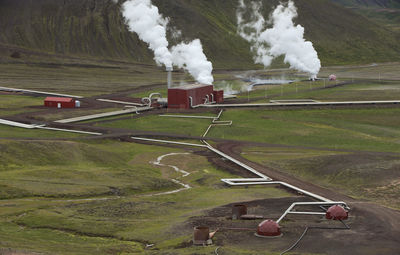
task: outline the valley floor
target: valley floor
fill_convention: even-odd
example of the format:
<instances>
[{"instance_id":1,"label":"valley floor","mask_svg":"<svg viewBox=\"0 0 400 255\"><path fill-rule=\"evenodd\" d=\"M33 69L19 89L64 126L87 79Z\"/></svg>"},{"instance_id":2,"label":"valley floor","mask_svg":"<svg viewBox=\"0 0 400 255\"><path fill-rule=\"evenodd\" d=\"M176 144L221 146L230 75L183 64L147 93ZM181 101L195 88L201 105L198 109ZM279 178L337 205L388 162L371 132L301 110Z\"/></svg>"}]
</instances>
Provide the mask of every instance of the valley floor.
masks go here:
<instances>
[{"instance_id":1,"label":"valley floor","mask_svg":"<svg viewBox=\"0 0 400 255\"><path fill-rule=\"evenodd\" d=\"M160 114L190 115L215 117L220 109L198 109L191 111L175 111L161 109L74 123L62 124L53 121L79 116L124 109L124 105L97 101L101 98L140 103L140 98L152 92L166 94L164 73L152 66L142 66L141 73L131 73L140 67L122 64L101 64L96 67L62 66L57 68L17 63L0 65L0 86L65 93L85 96L80 109L49 109L42 106L44 95L15 92L0 92L0 118L31 124L45 124L51 127L103 133L98 136L53 131L0 126L0 254L266 254L279 254L293 244L308 226L327 228L341 227L340 222L329 221L320 216L290 216L281 222L283 237L271 239L257 238L254 233L261 220L245 221L230 219L232 204L247 204L250 213L276 220L293 202L314 200L279 186L254 186L228 187L219 179L255 177L250 173L205 148L131 140L132 135L199 144L204 138L213 146L275 180L283 181L327 198L346 202L351 208L348 224L351 230L311 229L291 254L395 254L400 248L400 183L400 141L399 104L328 107L233 109L223 110L220 121L232 121L232 126L213 126L206 137L202 137L212 120L159 117ZM286 69L244 72L220 70L216 72L216 86L226 86L239 91L250 84L235 77L242 73L264 78L287 76L295 80L293 84L260 86L249 92L245 91L227 103L254 103L275 100L309 99L321 101L372 100L400 100L400 63L363 65L323 68L321 78L335 72L340 79L336 81L319 80L311 83L302 74ZM192 245L193 226L208 225L212 231L218 229L211 246L197 247ZM176 79L190 80L185 73L177 73ZM228 228L244 228L252 231L233 231Z\"/></svg>"}]
</instances>

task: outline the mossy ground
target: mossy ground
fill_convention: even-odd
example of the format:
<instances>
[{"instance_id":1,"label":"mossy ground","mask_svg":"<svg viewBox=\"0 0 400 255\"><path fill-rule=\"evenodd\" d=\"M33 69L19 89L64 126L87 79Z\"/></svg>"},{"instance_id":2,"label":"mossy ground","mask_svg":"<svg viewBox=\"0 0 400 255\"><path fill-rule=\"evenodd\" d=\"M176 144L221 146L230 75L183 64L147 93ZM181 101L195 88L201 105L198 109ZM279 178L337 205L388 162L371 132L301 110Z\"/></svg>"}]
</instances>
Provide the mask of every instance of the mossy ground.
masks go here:
<instances>
[{"instance_id":1,"label":"mossy ground","mask_svg":"<svg viewBox=\"0 0 400 255\"><path fill-rule=\"evenodd\" d=\"M194 154L187 154L171 156L164 159L163 164L173 165L192 173L183 179L168 167L158 167L151 164L158 156L172 152L183 152L179 149L109 141L96 142L46 141L19 142L15 141L2 141L2 146L0 179L1 183L0 224L1 247L55 254L136 254L144 254L144 244L156 243L155 248L162 251L175 250L182 244L190 241L192 233L190 228L177 230L189 217L199 215L205 210L229 203L269 197L290 196L286 192L275 188L227 188L218 179L236 176L212 167L205 157ZM193 188L176 194L151 196L152 194L179 188L168 178L177 178L186 183L190 184ZM188 254L197 248L181 249L178 254ZM150 250L148 254L155 253Z\"/></svg>"}]
</instances>

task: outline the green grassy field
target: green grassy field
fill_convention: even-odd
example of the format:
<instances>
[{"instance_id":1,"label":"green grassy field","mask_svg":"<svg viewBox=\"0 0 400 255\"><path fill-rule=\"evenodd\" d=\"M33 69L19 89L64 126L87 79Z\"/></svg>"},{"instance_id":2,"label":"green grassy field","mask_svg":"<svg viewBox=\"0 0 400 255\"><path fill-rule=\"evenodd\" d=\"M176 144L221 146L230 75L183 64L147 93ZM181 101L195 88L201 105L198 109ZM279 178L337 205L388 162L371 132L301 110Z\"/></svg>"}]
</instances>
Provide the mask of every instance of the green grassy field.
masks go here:
<instances>
[{"instance_id":1,"label":"green grassy field","mask_svg":"<svg viewBox=\"0 0 400 255\"><path fill-rule=\"evenodd\" d=\"M107 65L97 62L92 62L93 68L89 68L85 66L60 64L52 67L52 63L40 65L40 62L35 64L29 65L16 63L14 64L0 64L0 86L46 91L58 93L66 93L79 96L90 96L111 93L123 90L132 89L145 85L165 83L166 78L166 74L161 68L159 69L154 66L146 66L131 64L121 64ZM180 78L179 72L175 77Z\"/></svg>"},{"instance_id":2,"label":"green grassy field","mask_svg":"<svg viewBox=\"0 0 400 255\"><path fill-rule=\"evenodd\" d=\"M195 119L179 118L163 117L156 115L152 115L133 119L129 119L117 120L112 122L108 122L97 124L95 124L104 127L109 127L129 129L134 130L138 130L173 133L196 136L201 136L210 124L212 120L208 119ZM214 114L209 116L215 116Z\"/></svg>"},{"instance_id":3,"label":"green grassy field","mask_svg":"<svg viewBox=\"0 0 400 255\"><path fill-rule=\"evenodd\" d=\"M299 88L298 93L293 93L293 85L289 88L284 89L283 91L288 93L281 96L273 97L273 99L311 99L325 101L358 101L391 100L400 100L400 82L384 81L380 82L376 81L377 82L371 81L373 82L359 82L338 87L320 90L311 90L304 88L301 92ZM292 94L286 95L291 92ZM316 88L317 86L313 87Z\"/></svg>"},{"instance_id":4,"label":"green grassy field","mask_svg":"<svg viewBox=\"0 0 400 255\"><path fill-rule=\"evenodd\" d=\"M1 188L0 199L0 247L12 248L20 251L39 252L47 254L156 254L161 251L168 252L174 250L173 254L191 254L195 251L205 255L210 249L189 248L181 247L182 243L189 243L193 232L189 225L190 217L202 214L204 210L233 202L257 199L290 196L285 191L271 187L227 188L218 179L223 178L231 178L236 176L217 169L209 163L205 157L194 154L185 154L170 156L162 160L163 164L174 165L191 173L188 177L181 177L169 167L154 166L151 162L161 155L173 152L182 153L180 149L109 141L95 141L89 143L66 141L35 141L29 142L1 141L1 157L0 184ZM176 178L188 184L193 188L175 194L151 196L158 193L179 188L169 178ZM144 244L155 244L152 250L144 251Z\"/></svg>"},{"instance_id":5,"label":"green grassy field","mask_svg":"<svg viewBox=\"0 0 400 255\"><path fill-rule=\"evenodd\" d=\"M293 145L338 149L345 149L365 151L377 151L400 152L399 142L398 138L400 133L397 115L398 116L400 112L399 108L381 109L370 108L368 109L362 109L292 110L252 110L248 109L244 110L226 110L222 116L222 120L232 120L234 124L230 127L216 127L211 130L209 136L214 137L224 137L227 139Z\"/></svg>"},{"instance_id":6,"label":"green grassy field","mask_svg":"<svg viewBox=\"0 0 400 255\"><path fill-rule=\"evenodd\" d=\"M15 138L20 139L28 139L28 140L33 138L36 139L56 139L61 138L65 139L78 138L88 136L86 135L80 134L67 132L53 131L49 130L33 129L29 129L13 127L4 125L0 125L0 138L15 139Z\"/></svg>"},{"instance_id":7,"label":"green grassy field","mask_svg":"<svg viewBox=\"0 0 400 255\"><path fill-rule=\"evenodd\" d=\"M328 188L338 190L348 195L361 199L369 200L396 209L400 209L400 188L398 184L398 171L400 164L400 154L395 155L391 154L348 152L329 151L301 148L292 148L286 147L276 148L254 147L247 147L242 149L242 156L250 160L292 175Z\"/></svg>"},{"instance_id":8,"label":"green grassy field","mask_svg":"<svg viewBox=\"0 0 400 255\"><path fill-rule=\"evenodd\" d=\"M283 190L272 187L241 187L229 188L221 183L220 178L234 178L239 176L217 168L205 157L202 151L185 151L181 149L121 142L114 140L82 140L83 135L41 130L32 130L0 126L0 143L0 250L9 248L22 252L37 252L47 254L207 254L214 253L215 247L193 247L189 246L192 235L192 218L205 214L208 210L231 203L258 199L286 197L291 196ZM221 120L233 120L233 126L212 127L209 137L289 145L298 147L267 148L263 147L244 147L242 155L248 159L331 189L341 189L344 193L357 198L365 199L394 208L400 208L399 200L398 177L400 131L399 108L383 108L368 107L357 109L318 109L300 110L232 109L224 111ZM303 98L313 98L319 100L364 100L382 91L382 99L390 98L397 99L398 83L394 79L379 82L371 80L326 90L309 90L324 87L323 80L314 83L302 82L283 86L283 97L280 87L269 87L266 92L277 95L272 99ZM120 116L87 122L97 126L201 136L210 123L210 119L188 119L161 117L157 115L136 116L132 118ZM11 95L1 95L1 109L12 109L13 114L23 112L42 103L41 98ZM265 254L265 250L249 246L233 247L224 247L224 252L230 254ZM186 153L166 157L161 163L176 166L191 173L185 177L166 166L156 166L152 163L160 156L171 152ZM181 188L172 178L190 185L191 189L172 194L155 195ZM97 94L104 84L96 84L92 79L87 90L88 94ZM260 89L249 93L250 98L264 97L265 89ZM55 113L43 117L47 119L59 119L68 115ZM216 112L210 112L187 115L216 116ZM152 249L145 249L145 244L156 244ZM94 73L80 74L79 77L89 77ZM71 91L66 87L60 86L59 91ZM331 149L340 149L352 151L331 151ZM117 89L126 89L126 84ZM297 85L298 94L293 93ZM245 93L238 98L246 98Z\"/></svg>"},{"instance_id":9,"label":"green grassy field","mask_svg":"<svg viewBox=\"0 0 400 255\"><path fill-rule=\"evenodd\" d=\"M35 97L20 95L4 94L0 94L0 116L4 117L24 112L35 111L37 111L37 109L31 109L28 107L35 106L42 106L43 104L44 97Z\"/></svg>"}]
</instances>

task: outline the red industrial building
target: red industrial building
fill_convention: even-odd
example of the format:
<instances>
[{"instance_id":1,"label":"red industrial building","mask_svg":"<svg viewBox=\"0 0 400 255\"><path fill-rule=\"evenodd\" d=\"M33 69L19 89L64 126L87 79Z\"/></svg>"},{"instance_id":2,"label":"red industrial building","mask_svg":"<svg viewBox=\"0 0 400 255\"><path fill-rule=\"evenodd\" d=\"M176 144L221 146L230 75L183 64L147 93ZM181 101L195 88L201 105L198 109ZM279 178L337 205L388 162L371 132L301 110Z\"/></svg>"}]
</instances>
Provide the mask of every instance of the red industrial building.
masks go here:
<instances>
[{"instance_id":1,"label":"red industrial building","mask_svg":"<svg viewBox=\"0 0 400 255\"><path fill-rule=\"evenodd\" d=\"M44 101L44 106L48 107L67 108L74 108L76 107L76 103L75 99L71 98L61 97L46 97L46 98Z\"/></svg>"},{"instance_id":2,"label":"red industrial building","mask_svg":"<svg viewBox=\"0 0 400 255\"><path fill-rule=\"evenodd\" d=\"M202 104L213 103L223 103L223 90L217 91L214 90L213 85L207 85L197 84L195 85L187 85L168 89L168 108L183 109L189 109L197 106Z\"/></svg>"}]
</instances>

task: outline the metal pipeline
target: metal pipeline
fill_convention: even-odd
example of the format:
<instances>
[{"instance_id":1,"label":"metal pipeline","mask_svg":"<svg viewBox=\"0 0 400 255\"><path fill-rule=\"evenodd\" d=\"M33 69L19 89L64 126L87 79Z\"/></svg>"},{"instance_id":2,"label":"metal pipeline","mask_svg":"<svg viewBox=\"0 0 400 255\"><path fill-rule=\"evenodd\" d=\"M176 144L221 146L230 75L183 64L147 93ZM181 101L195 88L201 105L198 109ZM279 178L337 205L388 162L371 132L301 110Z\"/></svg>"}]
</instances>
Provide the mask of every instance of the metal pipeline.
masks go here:
<instances>
[{"instance_id":1,"label":"metal pipeline","mask_svg":"<svg viewBox=\"0 0 400 255\"><path fill-rule=\"evenodd\" d=\"M159 93L152 93L148 96L150 97L145 97L141 99L142 103L146 105L147 103L148 107L151 107L153 98L155 96L159 96L157 97L162 98L162 95Z\"/></svg>"},{"instance_id":2,"label":"metal pipeline","mask_svg":"<svg viewBox=\"0 0 400 255\"><path fill-rule=\"evenodd\" d=\"M173 68L171 67L166 67L167 75L167 87L170 88L171 88L172 84L172 74Z\"/></svg>"},{"instance_id":3,"label":"metal pipeline","mask_svg":"<svg viewBox=\"0 0 400 255\"><path fill-rule=\"evenodd\" d=\"M258 176L260 178L248 178L226 179L221 179L221 181L231 186L238 186L261 185L281 185L296 191L297 192L313 198L323 202L297 202L292 204L282 215L277 221L278 224L287 214L296 214L319 215L323 214L320 212L293 212L292 210L295 206L302 205L342 205L345 209L350 210L346 203L342 201L333 201L324 197L302 189L288 183L279 181L274 181L269 177L261 173L249 166L218 150L213 147L205 140L200 140L204 145L191 144L161 140L151 139L132 137L134 139L140 140L161 142L175 144L187 145L191 146L204 147L223 157ZM209 126L205 132L202 137L205 137L215 122L219 120L222 114L223 110L221 110L217 116Z\"/></svg>"},{"instance_id":4,"label":"metal pipeline","mask_svg":"<svg viewBox=\"0 0 400 255\"><path fill-rule=\"evenodd\" d=\"M244 108L253 107L280 107L285 106L283 107L298 106L329 106L352 105L363 105L396 104L400 104L400 100L388 100L384 101L354 101L332 102L306 102L284 103L261 103L253 104L249 103L245 104L220 104L206 105L202 105L202 107L215 108L231 108L246 107Z\"/></svg>"}]
</instances>

